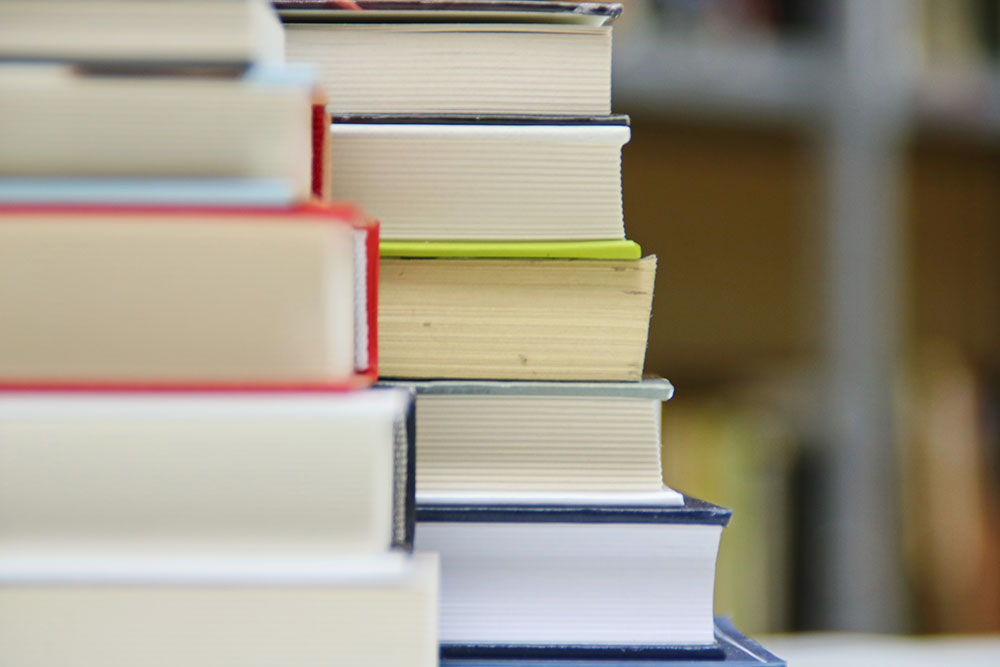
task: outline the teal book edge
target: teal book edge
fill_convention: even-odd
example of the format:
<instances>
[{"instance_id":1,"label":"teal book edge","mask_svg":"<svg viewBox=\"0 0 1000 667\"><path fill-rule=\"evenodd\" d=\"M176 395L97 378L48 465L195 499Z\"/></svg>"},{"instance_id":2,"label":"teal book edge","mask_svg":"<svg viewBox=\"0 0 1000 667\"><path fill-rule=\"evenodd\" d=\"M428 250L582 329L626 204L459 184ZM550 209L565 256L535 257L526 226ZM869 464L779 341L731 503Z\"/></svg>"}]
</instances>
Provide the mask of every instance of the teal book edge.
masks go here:
<instances>
[{"instance_id":1,"label":"teal book edge","mask_svg":"<svg viewBox=\"0 0 1000 667\"><path fill-rule=\"evenodd\" d=\"M296 203L295 194L289 184L277 179L175 179L141 178L39 178L0 178L0 203L17 204L92 205L96 204L137 205L240 206L285 208Z\"/></svg>"}]
</instances>

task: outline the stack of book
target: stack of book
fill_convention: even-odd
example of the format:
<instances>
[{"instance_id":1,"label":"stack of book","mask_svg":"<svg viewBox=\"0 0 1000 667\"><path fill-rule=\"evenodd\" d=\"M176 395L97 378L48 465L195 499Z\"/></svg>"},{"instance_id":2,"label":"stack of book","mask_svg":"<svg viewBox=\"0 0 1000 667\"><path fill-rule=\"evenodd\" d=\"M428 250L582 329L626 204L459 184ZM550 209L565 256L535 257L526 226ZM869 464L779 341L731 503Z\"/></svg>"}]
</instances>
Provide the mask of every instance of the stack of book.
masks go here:
<instances>
[{"instance_id":1,"label":"stack of book","mask_svg":"<svg viewBox=\"0 0 1000 667\"><path fill-rule=\"evenodd\" d=\"M642 378L656 262L625 237L621 198L620 151L629 138L628 118L610 114L611 23L621 10L620 3L498 1L332 2L294 0L275 3L286 23L288 56L319 62L333 120L332 189L336 197L360 201L382 222L379 358L383 383L416 391L417 549L441 554L440 632L442 660L471 665L532 661L542 664L630 664L652 660L672 664L783 664L712 613L715 559L729 511L665 488L660 464L659 414L673 387L664 380Z\"/></svg>"},{"instance_id":2,"label":"stack of book","mask_svg":"<svg viewBox=\"0 0 1000 667\"><path fill-rule=\"evenodd\" d=\"M327 202L329 132L310 71L283 63L282 26L268 3L249 0L45 2L5 2L0 30L0 459L0 664L52 667L70 664L211 667L222 665L433 665L437 663L438 564L435 555L413 555L412 398L406 391L376 389L378 225L355 207Z\"/></svg>"}]
</instances>

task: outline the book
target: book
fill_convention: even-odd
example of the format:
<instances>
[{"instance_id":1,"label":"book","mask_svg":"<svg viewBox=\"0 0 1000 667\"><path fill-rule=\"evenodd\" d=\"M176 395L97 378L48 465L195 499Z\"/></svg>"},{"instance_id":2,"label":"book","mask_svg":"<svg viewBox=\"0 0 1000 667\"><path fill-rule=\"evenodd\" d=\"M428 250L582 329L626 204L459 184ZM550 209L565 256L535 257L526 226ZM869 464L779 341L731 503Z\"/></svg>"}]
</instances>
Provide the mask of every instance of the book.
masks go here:
<instances>
[{"instance_id":1,"label":"book","mask_svg":"<svg viewBox=\"0 0 1000 667\"><path fill-rule=\"evenodd\" d=\"M283 18L295 20L334 20L348 22L374 22L401 21L440 23L467 22L482 22L487 23L512 22L597 25L606 25L622 14L622 2L585 2L577 0L359 0L347 2L335 0L278 0L274 3Z\"/></svg>"},{"instance_id":2,"label":"book","mask_svg":"<svg viewBox=\"0 0 1000 667\"><path fill-rule=\"evenodd\" d=\"M358 9L341 11L336 2L275 2L286 27L286 58L318 63L321 83L332 93L329 108L332 114L363 113L395 113L555 114L573 116L597 116L610 114L611 87L611 22L622 7L617 3L547 2L417 2L361 3ZM462 67L455 67L459 56Z\"/></svg>"},{"instance_id":3,"label":"book","mask_svg":"<svg viewBox=\"0 0 1000 667\"><path fill-rule=\"evenodd\" d=\"M102 555L171 558L194 554L211 557L371 554L412 546L413 497L408 483L406 422L410 399L407 391L368 391L327 393L263 392L250 393L74 392L0 392L0 555L44 558L50 554L85 559Z\"/></svg>"},{"instance_id":4,"label":"book","mask_svg":"<svg viewBox=\"0 0 1000 667\"><path fill-rule=\"evenodd\" d=\"M330 201L332 197L332 150L331 119L329 113L326 109L326 96L321 89L317 87L314 92L311 111L311 191L313 196L322 201Z\"/></svg>"},{"instance_id":5,"label":"book","mask_svg":"<svg viewBox=\"0 0 1000 667\"><path fill-rule=\"evenodd\" d=\"M507 118L485 122L476 119L336 117L332 126L332 197L360 201L381 221L383 239L395 241L548 241L623 240L625 236L622 210L621 149L630 137L627 117L615 116L602 119L581 119L555 124L552 119Z\"/></svg>"},{"instance_id":6,"label":"book","mask_svg":"<svg viewBox=\"0 0 1000 667\"><path fill-rule=\"evenodd\" d=\"M283 59L284 43L282 27L272 7L263 0L142 0L93 0L83 3L73 0L5 0L0 28L0 60L58 62L67 62L89 67L121 70L135 68L213 68L219 71L238 71L253 63L280 63Z\"/></svg>"},{"instance_id":7,"label":"book","mask_svg":"<svg viewBox=\"0 0 1000 667\"><path fill-rule=\"evenodd\" d=\"M230 558L219 560L160 558L146 561L106 558L77 561L64 558L26 561L0 554L0 660L3 664L62 667L68 664L161 667L217 667L224 664L246 667L354 665L364 667L432 667L438 665L437 620L438 576L434 554L418 554L412 557L392 553L352 560L343 558Z\"/></svg>"},{"instance_id":8,"label":"book","mask_svg":"<svg viewBox=\"0 0 1000 667\"><path fill-rule=\"evenodd\" d=\"M377 373L377 224L352 205L323 206L314 203L290 209L210 209L183 207L118 207L0 206L0 309L4 314L4 334L0 341L0 388L70 388L251 389L280 388L321 389L367 386Z\"/></svg>"},{"instance_id":9,"label":"book","mask_svg":"<svg viewBox=\"0 0 1000 667\"><path fill-rule=\"evenodd\" d=\"M683 505L516 505L475 501L417 505L416 549L439 552L441 559L440 640L444 657L651 658L722 655L714 633L712 610L715 562L722 530L731 515L728 510L687 497Z\"/></svg>"},{"instance_id":10,"label":"book","mask_svg":"<svg viewBox=\"0 0 1000 667\"><path fill-rule=\"evenodd\" d=\"M660 404L671 397L674 389L667 380L651 379L640 382L590 382L398 381L383 384L410 388L416 392L417 494L419 502L444 502L454 497L467 499L478 494L490 499L501 497L514 504L543 504L555 498L564 504L667 503L683 504L683 496L664 486L660 457Z\"/></svg>"},{"instance_id":11,"label":"book","mask_svg":"<svg viewBox=\"0 0 1000 667\"><path fill-rule=\"evenodd\" d=\"M0 179L54 179L57 185L77 179L113 179L143 188L146 181L221 179L229 181L246 179L282 187L289 204L307 199L313 190L313 131L311 125L315 87L311 68L291 66L253 68L240 77L218 76L88 75L68 66L0 64L0 146ZM0 187L17 193L16 183ZM34 194L46 195L44 186Z\"/></svg>"},{"instance_id":12,"label":"book","mask_svg":"<svg viewBox=\"0 0 1000 667\"><path fill-rule=\"evenodd\" d=\"M380 301L378 313L380 375L387 378L438 378L548 380L641 380L657 259L651 256L638 260L487 259L382 258L380 273Z\"/></svg>"},{"instance_id":13,"label":"book","mask_svg":"<svg viewBox=\"0 0 1000 667\"><path fill-rule=\"evenodd\" d=\"M715 659L706 659L700 656L690 660L679 658L660 660L652 660L628 658L622 659L611 658L598 660L590 659L542 659L536 660L514 659L491 659L473 658L465 659L447 658L440 661L441 667L785 667L786 662L743 634L728 618L720 617L715 620L715 635L723 656Z\"/></svg>"}]
</instances>

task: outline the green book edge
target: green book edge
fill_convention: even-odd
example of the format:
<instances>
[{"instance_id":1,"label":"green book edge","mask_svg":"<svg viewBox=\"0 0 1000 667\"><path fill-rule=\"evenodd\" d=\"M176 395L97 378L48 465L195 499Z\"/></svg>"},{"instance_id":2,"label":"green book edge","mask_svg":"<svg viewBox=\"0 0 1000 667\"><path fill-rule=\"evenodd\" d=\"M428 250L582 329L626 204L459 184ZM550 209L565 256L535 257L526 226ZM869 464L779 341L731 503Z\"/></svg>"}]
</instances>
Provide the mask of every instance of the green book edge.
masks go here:
<instances>
[{"instance_id":1,"label":"green book edge","mask_svg":"<svg viewBox=\"0 0 1000 667\"><path fill-rule=\"evenodd\" d=\"M503 242L475 241L389 241L383 240L380 244L380 255L384 257L449 258L548 258L571 259L636 260L641 258L641 248L636 242L628 240L569 241L507 241Z\"/></svg>"}]
</instances>

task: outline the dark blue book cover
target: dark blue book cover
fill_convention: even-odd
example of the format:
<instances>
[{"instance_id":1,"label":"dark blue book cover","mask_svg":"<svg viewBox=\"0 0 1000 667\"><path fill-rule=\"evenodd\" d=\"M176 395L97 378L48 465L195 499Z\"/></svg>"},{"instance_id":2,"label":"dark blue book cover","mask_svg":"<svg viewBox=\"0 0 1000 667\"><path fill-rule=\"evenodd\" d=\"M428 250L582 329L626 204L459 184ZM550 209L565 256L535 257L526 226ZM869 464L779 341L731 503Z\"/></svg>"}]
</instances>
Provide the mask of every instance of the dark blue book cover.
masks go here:
<instances>
[{"instance_id":1,"label":"dark blue book cover","mask_svg":"<svg viewBox=\"0 0 1000 667\"><path fill-rule=\"evenodd\" d=\"M524 659L468 657L452 658L442 654L441 667L786 667L786 662L768 651L761 645L742 634L728 618L717 618L715 633L720 651L715 656L707 657L703 654L686 657L648 659L644 657L595 659L531 658Z\"/></svg>"},{"instance_id":2,"label":"dark blue book cover","mask_svg":"<svg viewBox=\"0 0 1000 667\"><path fill-rule=\"evenodd\" d=\"M541 523L651 523L674 524L708 524L727 525L731 516L731 510L685 495L683 505L591 505L587 506L547 504L529 505L507 504L435 504L417 502L416 517L418 522L492 522Z\"/></svg>"}]
</instances>

